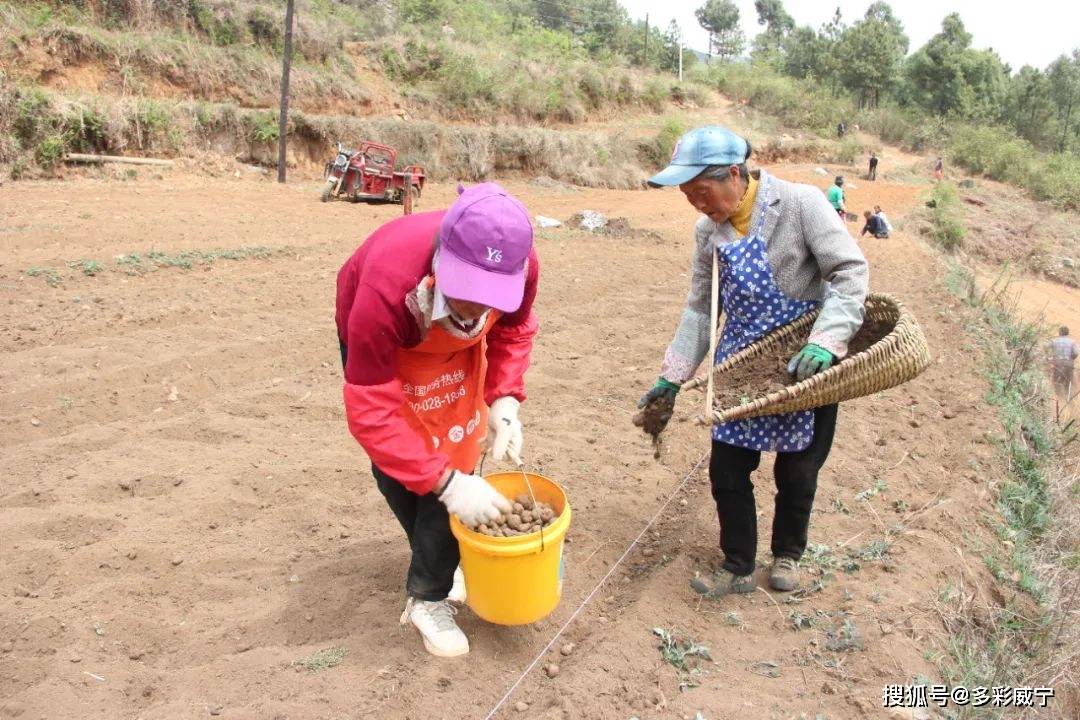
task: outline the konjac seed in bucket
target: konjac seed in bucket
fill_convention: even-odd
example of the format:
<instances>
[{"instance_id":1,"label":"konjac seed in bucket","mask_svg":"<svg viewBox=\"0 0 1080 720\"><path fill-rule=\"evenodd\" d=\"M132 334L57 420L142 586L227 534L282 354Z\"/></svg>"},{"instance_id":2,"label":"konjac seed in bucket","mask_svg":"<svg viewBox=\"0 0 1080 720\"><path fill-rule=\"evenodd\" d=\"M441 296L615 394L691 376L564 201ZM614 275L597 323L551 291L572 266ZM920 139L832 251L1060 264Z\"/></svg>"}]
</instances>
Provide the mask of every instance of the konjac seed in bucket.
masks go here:
<instances>
[{"instance_id":1,"label":"konjac seed in bucket","mask_svg":"<svg viewBox=\"0 0 1080 720\"><path fill-rule=\"evenodd\" d=\"M534 502L528 495L522 494L517 497L513 504L512 513L501 515L489 524L482 524L472 529L482 534L494 537L508 537L524 535L539 531L551 525L558 516L551 506L541 501Z\"/></svg>"},{"instance_id":2,"label":"konjac seed in bucket","mask_svg":"<svg viewBox=\"0 0 1080 720\"><path fill-rule=\"evenodd\" d=\"M551 506L553 523L548 524L541 513L540 531L511 532L509 537L503 535L503 529L514 531L505 524L487 523L499 529L499 535L487 534L465 527L457 516L450 515L450 528L459 545L462 569L465 576L468 605L477 616L488 622L509 626L533 623L547 616L558 606L562 592L564 568L563 548L572 518L572 509L565 492L555 481L541 475L516 470L485 475L485 479L513 505L516 496L521 510L518 517L526 511L525 501L533 497Z\"/></svg>"}]
</instances>

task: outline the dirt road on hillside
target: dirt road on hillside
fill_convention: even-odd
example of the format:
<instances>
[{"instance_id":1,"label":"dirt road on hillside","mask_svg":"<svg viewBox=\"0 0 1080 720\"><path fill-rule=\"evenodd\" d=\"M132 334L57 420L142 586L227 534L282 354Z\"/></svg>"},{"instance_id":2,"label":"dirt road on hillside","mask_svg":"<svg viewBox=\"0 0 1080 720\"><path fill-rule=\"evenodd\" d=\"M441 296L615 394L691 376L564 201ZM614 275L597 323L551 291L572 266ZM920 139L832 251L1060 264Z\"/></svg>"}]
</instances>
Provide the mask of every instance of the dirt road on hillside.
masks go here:
<instances>
[{"instance_id":1,"label":"dirt road on hillside","mask_svg":"<svg viewBox=\"0 0 1080 720\"><path fill-rule=\"evenodd\" d=\"M3 188L0 279L0 479L0 718L484 718L704 454L707 435L685 419L697 408L681 403L661 464L630 420L633 404L652 380L686 294L692 217L678 193L545 189L519 182L506 183L536 213L563 219L585 208L621 217L655 235L598 238L563 228L539 232L541 329L524 410L527 452L535 468L566 486L574 508L562 605L550 618L531 627L499 628L460 613L474 650L466 658L448 662L427 656L414 632L399 626L407 553L403 535L373 484L366 460L345 426L333 317L334 273L363 237L401 208L317 203L317 185L179 176L140 182L11 183ZM998 593L980 554L995 542L983 516L991 510L993 414L982 405L984 382L958 320L961 310L938 282L943 267L918 241L903 236L862 242L872 265L872 289L900 295L924 325L936 362L917 382L842 407L834 451L820 478L806 583L822 580L800 599L764 593L703 603L688 589L687 578L717 562L717 522L704 471L696 472L656 525L563 636L576 645L554 678L532 671L498 718L644 718L880 718L883 686L937 676L932 659L945 638L934 608L946 583ZM711 648L697 673L681 676L657 651L656 626ZM849 205L884 204L894 222L916 203L918 188L881 182L850 192ZM154 249L194 265L137 273L131 257ZM757 476L761 527L772 523L770 461ZM346 651L337 666L308 670L300 663L328 647ZM199 254L254 245L268 250L205 264ZM425 209L449 203L453 186L433 184L423 198ZM827 185L808 165L776 168L786 178Z\"/></svg>"}]
</instances>

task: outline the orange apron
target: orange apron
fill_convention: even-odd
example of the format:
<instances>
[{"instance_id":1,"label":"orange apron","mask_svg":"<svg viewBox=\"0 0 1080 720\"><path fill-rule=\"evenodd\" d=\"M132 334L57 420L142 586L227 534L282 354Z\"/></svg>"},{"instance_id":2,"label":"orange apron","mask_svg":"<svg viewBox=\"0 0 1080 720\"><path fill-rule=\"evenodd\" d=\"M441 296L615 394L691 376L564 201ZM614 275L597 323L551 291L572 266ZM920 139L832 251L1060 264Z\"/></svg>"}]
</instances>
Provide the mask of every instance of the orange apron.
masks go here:
<instances>
[{"instance_id":1,"label":"orange apron","mask_svg":"<svg viewBox=\"0 0 1080 720\"><path fill-rule=\"evenodd\" d=\"M410 426L424 438L429 450L442 452L450 458L450 467L471 474L479 460L483 440L486 436L488 411L483 395L487 367L486 352L486 337L499 314L491 309L485 327L474 338L458 338L437 324L433 324L424 340L415 347L397 350L398 373L406 400L401 412Z\"/></svg>"}]
</instances>

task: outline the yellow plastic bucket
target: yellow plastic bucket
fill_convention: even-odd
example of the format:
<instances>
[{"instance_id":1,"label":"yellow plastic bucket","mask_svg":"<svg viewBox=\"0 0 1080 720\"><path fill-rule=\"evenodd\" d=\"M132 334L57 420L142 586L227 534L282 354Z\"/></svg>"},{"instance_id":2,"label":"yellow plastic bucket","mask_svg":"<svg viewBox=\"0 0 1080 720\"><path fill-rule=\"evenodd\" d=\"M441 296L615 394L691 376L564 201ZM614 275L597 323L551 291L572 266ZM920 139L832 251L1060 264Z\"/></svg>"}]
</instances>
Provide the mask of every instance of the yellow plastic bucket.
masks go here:
<instances>
[{"instance_id":1,"label":"yellow plastic bucket","mask_svg":"<svg viewBox=\"0 0 1080 720\"><path fill-rule=\"evenodd\" d=\"M507 498L512 500L521 494L529 494L525 479L526 473L536 499L549 504L560 514L551 525L543 530L543 543L539 532L513 537L491 537L468 529L454 515L450 517L451 530L459 543L462 568L465 578L468 605L478 616L492 623L504 625L521 625L535 622L545 617L555 609L561 597L563 569L562 558L563 542L571 520L571 511L565 493L554 481L540 475L515 471L486 475L485 479Z\"/></svg>"}]
</instances>

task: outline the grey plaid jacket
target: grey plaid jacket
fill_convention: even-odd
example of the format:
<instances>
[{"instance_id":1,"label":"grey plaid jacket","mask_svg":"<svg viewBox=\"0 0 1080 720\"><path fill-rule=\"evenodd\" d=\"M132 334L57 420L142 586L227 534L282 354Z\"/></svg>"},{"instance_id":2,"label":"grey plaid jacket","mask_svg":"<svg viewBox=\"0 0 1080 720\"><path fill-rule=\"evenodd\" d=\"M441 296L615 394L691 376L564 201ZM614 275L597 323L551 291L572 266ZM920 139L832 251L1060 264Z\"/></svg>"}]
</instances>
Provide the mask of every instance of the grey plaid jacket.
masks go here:
<instances>
[{"instance_id":1,"label":"grey plaid jacket","mask_svg":"<svg viewBox=\"0 0 1080 720\"><path fill-rule=\"evenodd\" d=\"M869 271L863 253L821 191L810 185L786 182L759 170L753 173L761 182L751 218L759 218L764 203L769 203L762 232L773 277L782 292L793 299L822 301L821 312L813 327L808 341L820 345L840 358L846 356L848 343L862 325L864 302L868 291ZM680 384L692 378L708 351L713 252L717 246L740 239L730 222L718 224L703 215L695 225L695 244L688 300L673 340L666 351L660 375L671 382ZM767 179L770 189L763 187Z\"/></svg>"}]
</instances>

